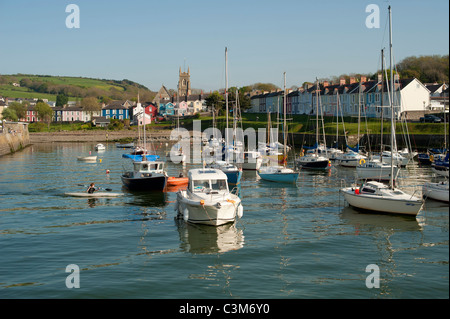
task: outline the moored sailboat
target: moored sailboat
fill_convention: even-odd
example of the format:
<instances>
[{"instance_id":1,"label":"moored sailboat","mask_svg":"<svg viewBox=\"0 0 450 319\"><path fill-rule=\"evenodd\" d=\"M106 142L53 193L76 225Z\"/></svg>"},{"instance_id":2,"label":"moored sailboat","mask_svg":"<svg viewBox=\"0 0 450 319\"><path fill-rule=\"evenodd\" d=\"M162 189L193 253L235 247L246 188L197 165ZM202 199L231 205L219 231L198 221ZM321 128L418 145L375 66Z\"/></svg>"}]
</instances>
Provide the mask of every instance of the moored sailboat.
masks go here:
<instances>
[{"instance_id":1,"label":"moored sailboat","mask_svg":"<svg viewBox=\"0 0 450 319\"><path fill-rule=\"evenodd\" d=\"M345 187L340 190L348 204L356 208L366 210L366 211L416 216L423 207L423 203L422 199L406 193L399 189L394 187L394 178L393 174L394 168L393 159L391 156L391 173L389 185L374 181L366 182L360 187ZM391 64L391 89L390 94L391 116L391 148L394 144L395 132L394 120L393 95L393 87L392 51L390 52ZM392 50L392 37L391 10L389 5L390 48Z\"/></svg>"},{"instance_id":2,"label":"moored sailboat","mask_svg":"<svg viewBox=\"0 0 450 319\"><path fill-rule=\"evenodd\" d=\"M260 168L257 172L260 178L263 180L274 182L289 183L296 183L298 179L299 173L291 169L286 167L287 157L287 143L286 106L286 73L284 73L284 124L283 128L284 132L284 151L283 155L284 159L283 162L283 166L278 165L272 166L270 165Z\"/></svg>"}]
</instances>

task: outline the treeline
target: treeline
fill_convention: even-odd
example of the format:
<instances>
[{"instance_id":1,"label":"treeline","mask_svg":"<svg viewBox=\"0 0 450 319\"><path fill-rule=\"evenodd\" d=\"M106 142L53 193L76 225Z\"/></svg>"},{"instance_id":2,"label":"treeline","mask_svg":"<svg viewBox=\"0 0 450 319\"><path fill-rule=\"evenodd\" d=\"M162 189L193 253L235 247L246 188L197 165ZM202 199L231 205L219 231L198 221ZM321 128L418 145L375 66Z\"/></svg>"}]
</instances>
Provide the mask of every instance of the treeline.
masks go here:
<instances>
[{"instance_id":1,"label":"treeline","mask_svg":"<svg viewBox=\"0 0 450 319\"><path fill-rule=\"evenodd\" d=\"M401 77L406 78L411 78L415 77L423 83L435 83L433 82L442 83L449 83L449 55L434 55L430 56L422 56L418 57L414 56L408 57L402 60L397 66L398 71Z\"/></svg>"},{"instance_id":2,"label":"treeline","mask_svg":"<svg viewBox=\"0 0 450 319\"><path fill-rule=\"evenodd\" d=\"M423 83L449 83L449 55L431 55L429 56L421 56L417 57L415 56L407 57L398 63L393 73L398 73L401 79L416 78ZM350 77L355 77L359 80L361 76L366 76L368 80L376 80L378 75L382 72L378 69L376 73L368 73L364 74L358 73L343 74L339 76L332 76L328 78L319 79L320 81L327 80L335 83L339 83L339 78L345 78L348 84ZM387 71L388 77L390 76L388 69Z\"/></svg>"}]
</instances>

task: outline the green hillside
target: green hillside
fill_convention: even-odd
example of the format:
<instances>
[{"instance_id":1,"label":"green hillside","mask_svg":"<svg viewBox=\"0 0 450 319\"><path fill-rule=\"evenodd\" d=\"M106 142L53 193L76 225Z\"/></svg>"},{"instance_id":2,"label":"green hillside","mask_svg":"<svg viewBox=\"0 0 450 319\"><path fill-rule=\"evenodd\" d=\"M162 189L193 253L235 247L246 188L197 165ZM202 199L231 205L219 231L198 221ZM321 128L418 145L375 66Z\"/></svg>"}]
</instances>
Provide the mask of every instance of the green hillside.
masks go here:
<instances>
[{"instance_id":1,"label":"green hillside","mask_svg":"<svg viewBox=\"0 0 450 319\"><path fill-rule=\"evenodd\" d=\"M0 95L4 97L19 98L45 98L55 102L57 94L64 94L68 96L70 100L79 100L83 98L92 96L104 101L115 100L136 99L138 92L142 99L147 101L153 99L155 93L144 86L135 82L126 79L120 80L97 79L81 77L58 76L42 75L15 74L13 75L0 75ZM16 82L20 87L12 85Z\"/></svg>"}]
</instances>

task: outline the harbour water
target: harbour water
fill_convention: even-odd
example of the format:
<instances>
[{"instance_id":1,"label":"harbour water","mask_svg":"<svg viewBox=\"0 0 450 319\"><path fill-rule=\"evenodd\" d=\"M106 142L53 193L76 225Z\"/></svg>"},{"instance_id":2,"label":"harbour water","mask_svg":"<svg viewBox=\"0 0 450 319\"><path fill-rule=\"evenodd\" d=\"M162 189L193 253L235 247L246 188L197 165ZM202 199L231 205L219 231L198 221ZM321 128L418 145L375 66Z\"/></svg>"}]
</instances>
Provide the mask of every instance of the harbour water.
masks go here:
<instances>
[{"instance_id":1,"label":"harbour water","mask_svg":"<svg viewBox=\"0 0 450 319\"><path fill-rule=\"evenodd\" d=\"M429 200L417 218L361 213L347 207L338 189L354 181L354 169L333 168L329 173L301 171L297 186L276 184L259 180L255 172L244 172L240 189L244 210L243 218L234 224L218 227L188 225L175 219L175 193L130 193L123 190L120 175L124 166L129 167L129 161L120 156L127 151L108 143L106 151L98 153L101 162L87 163L77 161L77 156L95 153L93 143L44 143L33 145L17 153L0 157L0 298L126 298L177 299L268 298L273 299L304 298L401 299L418 298L449 298L449 205ZM102 187L125 193L123 197L106 199L88 199L63 196L64 192L83 191L90 181ZM403 171L400 185L414 192L414 186L431 179L431 170L413 165ZM79 266L79 288L67 289L66 280L70 274L65 267L73 264ZM373 273L365 271L368 264L379 267L379 288L367 288L366 279ZM196 166L167 163L167 170L171 177ZM157 151L164 159L165 145L160 144Z\"/></svg>"}]
</instances>

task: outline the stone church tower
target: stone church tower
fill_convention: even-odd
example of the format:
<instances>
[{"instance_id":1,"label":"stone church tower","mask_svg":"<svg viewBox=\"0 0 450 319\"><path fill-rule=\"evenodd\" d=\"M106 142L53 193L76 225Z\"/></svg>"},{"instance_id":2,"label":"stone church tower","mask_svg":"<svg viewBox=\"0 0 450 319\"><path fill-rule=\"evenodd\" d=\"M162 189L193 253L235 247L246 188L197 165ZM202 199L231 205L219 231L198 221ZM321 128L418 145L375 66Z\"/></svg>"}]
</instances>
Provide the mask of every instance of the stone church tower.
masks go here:
<instances>
[{"instance_id":1,"label":"stone church tower","mask_svg":"<svg viewBox=\"0 0 450 319\"><path fill-rule=\"evenodd\" d=\"M178 95L179 97L190 96L191 94L190 72L189 67L188 68L188 72L182 72L180 66L179 74L178 91Z\"/></svg>"}]
</instances>

